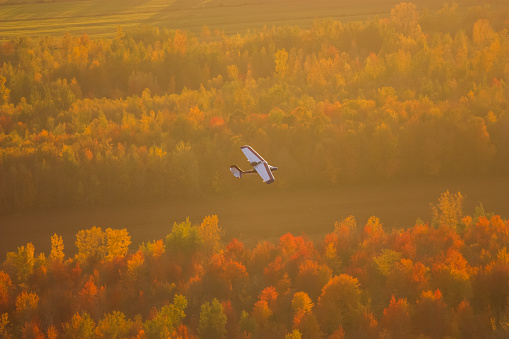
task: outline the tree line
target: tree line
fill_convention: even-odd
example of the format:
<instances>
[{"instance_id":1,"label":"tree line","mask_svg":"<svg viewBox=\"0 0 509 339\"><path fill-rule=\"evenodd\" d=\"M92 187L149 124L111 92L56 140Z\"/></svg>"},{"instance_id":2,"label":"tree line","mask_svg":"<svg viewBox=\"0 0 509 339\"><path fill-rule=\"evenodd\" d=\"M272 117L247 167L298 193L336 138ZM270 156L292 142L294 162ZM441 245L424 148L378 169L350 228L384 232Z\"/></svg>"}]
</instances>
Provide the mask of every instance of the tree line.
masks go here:
<instances>
[{"instance_id":1,"label":"tree line","mask_svg":"<svg viewBox=\"0 0 509 339\"><path fill-rule=\"evenodd\" d=\"M224 245L217 215L206 216L200 225L193 225L187 220L174 224L165 238L144 243L135 251L129 250L130 236L126 230L94 227L79 231L76 237L76 256L66 256L62 238L56 234L52 236L50 254L36 253L33 245L29 243L8 254L0 267L0 337L5 338L335 338L504 338L509 332L509 256L506 249L509 238L509 222L479 206L471 216L462 213L463 195L444 192L432 207L431 223L418 222L412 227L386 232L382 221L374 215L362 225L352 216L335 223L333 231L314 241L288 233L273 241L259 241L256 246L248 247L236 238Z\"/></svg>"},{"instance_id":2,"label":"tree line","mask_svg":"<svg viewBox=\"0 0 509 339\"><path fill-rule=\"evenodd\" d=\"M508 110L509 48L507 12L480 7L461 14L453 3L434 13L418 12L412 3L402 3L394 7L389 18L376 18L363 22L343 23L333 20L318 20L309 28L283 26L231 36L204 27L200 37L182 31L146 26L125 32L119 27L114 39L91 39L85 35L35 38L21 37L0 44L0 211L7 212L39 207L192 197L202 194L219 194L235 189L226 167L238 158L238 146L251 144L286 172L278 182L280 188L301 185L340 185L365 181L410 180L454 176L507 175L509 166L509 117Z\"/></svg>"}]
</instances>

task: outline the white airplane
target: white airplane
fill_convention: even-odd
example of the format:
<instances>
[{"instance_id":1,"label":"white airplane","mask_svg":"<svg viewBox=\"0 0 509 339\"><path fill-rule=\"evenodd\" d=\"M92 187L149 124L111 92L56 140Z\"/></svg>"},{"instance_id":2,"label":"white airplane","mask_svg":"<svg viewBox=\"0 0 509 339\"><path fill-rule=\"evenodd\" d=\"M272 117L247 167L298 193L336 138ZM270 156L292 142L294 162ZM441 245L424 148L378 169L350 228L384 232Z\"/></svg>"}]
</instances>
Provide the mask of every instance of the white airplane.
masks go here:
<instances>
[{"instance_id":1,"label":"white airplane","mask_svg":"<svg viewBox=\"0 0 509 339\"><path fill-rule=\"evenodd\" d=\"M258 173L261 177L265 183L269 184L275 181L272 171L279 169L277 167L271 166L252 148L249 146L242 146L241 149L247 158L250 164L254 169L248 171L244 171L235 165L231 166L230 170L235 177L241 178L243 174L247 174Z\"/></svg>"}]
</instances>

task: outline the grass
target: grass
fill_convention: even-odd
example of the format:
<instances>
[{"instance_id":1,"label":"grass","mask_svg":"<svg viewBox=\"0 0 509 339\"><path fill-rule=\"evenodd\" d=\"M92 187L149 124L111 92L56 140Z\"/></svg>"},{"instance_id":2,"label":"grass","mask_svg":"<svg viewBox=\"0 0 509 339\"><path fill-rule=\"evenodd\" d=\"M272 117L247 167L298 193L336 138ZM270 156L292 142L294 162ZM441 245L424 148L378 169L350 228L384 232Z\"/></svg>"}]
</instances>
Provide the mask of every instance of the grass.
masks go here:
<instances>
[{"instance_id":1,"label":"grass","mask_svg":"<svg viewBox=\"0 0 509 339\"><path fill-rule=\"evenodd\" d=\"M500 215L504 220L508 218L507 202L509 198L509 178L480 178L476 181L461 179L443 180L410 184L383 184L324 189L295 189L291 191L277 191L277 183L264 187L265 192L249 193L242 190L227 192L221 197L213 196L188 200L151 202L129 205L88 207L80 206L58 210L42 210L10 215L0 215L2 234L0 238L0 258L5 258L6 253L32 241L37 251L49 253L51 236L55 233L63 237L67 256L75 250L74 244L78 231L96 226L106 228L126 228L132 237L131 249L135 249L143 242L162 239L169 233L174 222L183 222L188 216L193 224L199 224L205 216L215 214L219 216L219 224L225 232L224 243L237 238L253 248L259 240L276 240L288 231L296 236L304 233L313 239L321 239L325 234L333 231L335 222L352 215L356 218L359 227L363 227L370 216L374 215L380 218L385 230L413 227L417 218L427 221L431 219L430 203L436 204L441 194L448 190L452 193L460 192L466 197L463 212L471 216L481 201L487 211ZM253 177L253 184L263 184Z\"/></svg>"},{"instance_id":2,"label":"grass","mask_svg":"<svg viewBox=\"0 0 509 339\"><path fill-rule=\"evenodd\" d=\"M254 0L149 0L145 1L129 0L73 0L69 1L22 3L10 3L6 0L0 0L0 41L23 36L37 36L54 35L61 36L67 33L74 35L87 34L92 37L113 37L118 27L128 28L146 24L189 31L198 36L204 26L223 31L227 34L243 33L250 29L259 29L265 26L280 25L291 25L308 26L317 18L333 18L343 21L362 20L377 15L381 17L389 16L391 10L400 0ZM444 0L413 0L418 9L426 8L435 9L441 8ZM466 0L459 6L469 6L477 3L482 4L481 0Z\"/></svg>"}]
</instances>

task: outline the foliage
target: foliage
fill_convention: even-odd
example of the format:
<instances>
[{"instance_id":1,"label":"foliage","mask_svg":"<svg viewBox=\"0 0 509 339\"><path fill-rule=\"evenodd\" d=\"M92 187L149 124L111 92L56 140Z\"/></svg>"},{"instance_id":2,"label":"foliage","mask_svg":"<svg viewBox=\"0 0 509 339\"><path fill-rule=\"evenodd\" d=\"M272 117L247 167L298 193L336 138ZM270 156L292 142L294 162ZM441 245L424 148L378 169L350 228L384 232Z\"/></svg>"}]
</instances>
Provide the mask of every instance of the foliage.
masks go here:
<instances>
[{"instance_id":1,"label":"foliage","mask_svg":"<svg viewBox=\"0 0 509 339\"><path fill-rule=\"evenodd\" d=\"M30 244L8 254L0 269L0 333L5 337L12 337L129 338L193 337L212 338L252 337L257 338L322 338L326 336L342 338L375 337L405 338L412 337L497 337L507 330L509 287L509 257L507 249L509 238L509 221L493 213L481 212L474 216L462 215L462 229L455 222L433 227L421 222L412 227L385 232L380 219L372 215L363 226L352 216L335 223L331 233L313 241L287 233L274 242L264 241L250 248L235 238L223 247L218 216L207 216L195 226L188 219L171 227L166 238L142 244L137 251L130 251L128 242L106 240L114 234L129 240L128 231L109 229L105 232L96 227L78 232L76 244L82 247L72 259L57 248L63 248L62 238L55 234L49 240L54 245L47 260L44 253L35 256L35 248ZM331 270L331 247L340 249L333 253L345 263ZM207 240L216 247L204 248L202 238L212 234ZM438 198L437 206L443 203L447 193ZM430 219L434 220L436 211L432 205ZM113 243L120 244L121 251L116 251Z\"/></svg>"},{"instance_id":2,"label":"foliage","mask_svg":"<svg viewBox=\"0 0 509 339\"><path fill-rule=\"evenodd\" d=\"M86 35L37 38L17 37L0 45L0 213L43 207L190 198L205 194L218 195L236 191L236 183L225 168L239 156L238 147L250 143L281 168L293 168L279 181L278 190L300 185L328 186L364 182L442 178L459 175L475 178L482 175L507 175L509 166L508 64L509 52L507 13L484 8L461 12L447 4L436 13L420 11L412 3L401 3L393 8L389 18L345 23L332 20L318 20L310 27L273 27L234 36L212 34L196 37L188 32L145 26L125 31L120 28L113 39L90 38Z\"/></svg>"},{"instance_id":3,"label":"foliage","mask_svg":"<svg viewBox=\"0 0 509 339\"><path fill-rule=\"evenodd\" d=\"M221 304L217 299L213 299L211 303L207 302L201 306L200 316L200 320L198 330L200 337L205 338L226 338L226 328L227 318L223 311L223 308Z\"/></svg>"},{"instance_id":4,"label":"foliage","mask_svg":"<svg viewBox=\"0 0 509 339\"><path fill-rule=\"evenodd\" d=\"M508 66L509 46L507 13L496 13L486 8L463 17L452 3L435 14L442 22L408 2L397 5L388 18L346 24L333 20L317 20L310 28L276 27L234 36L204 34L200 39L184 31L144 27L125 32L120 27L114 39L92 39L85 35L33 39L21 37L0 44L0 213L43 207L144 201L152 199L192 199L204 194L235 193L231 176L224 170L237 155L239 146L248 142L263 150L267 159L278 159L279 167L295 169L278 180L277 190L299 185L342 185L351 183L508 174L509 162ZM509 221L480 207L472 216L463 214L463 195L445 192L432 207L431 223L419 222L404 229L386 228L375 215L359 226L353 215L335 224L331 233L313 241L287 232L275 241L262 240L252 248L235 239L224 247L217 215L206 216L199 226L188 220L174 224L165 238L147 242L132 252L128 230L96 227L78 232L72 257L66 257L62 236L53 235L48 260L29 243L8 254L0 268L0 337L94 338L99 337L159 338L204 336L257 338L460 337L502 337L507 331L509 284ZM461 29L453 26L460 19Z\"/></svg>"}]
</instances>

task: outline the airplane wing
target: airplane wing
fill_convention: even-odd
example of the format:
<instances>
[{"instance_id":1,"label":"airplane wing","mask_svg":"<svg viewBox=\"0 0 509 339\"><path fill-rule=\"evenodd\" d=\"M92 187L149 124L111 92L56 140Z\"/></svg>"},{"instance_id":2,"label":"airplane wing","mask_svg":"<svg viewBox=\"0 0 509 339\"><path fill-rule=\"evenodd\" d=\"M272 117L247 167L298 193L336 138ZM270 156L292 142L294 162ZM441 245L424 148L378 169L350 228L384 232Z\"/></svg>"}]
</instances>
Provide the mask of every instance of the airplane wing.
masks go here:
<instances>
[{"instance_id":1,"label":"airplane wing","mask_svg":"<svg viewBox=\"0 0 509 339\"><path fill-rule=\"evenodd\" d=\"M250 163L256 171L261 177L265 183L269 184L275 181L274 177L270 169L268 164L254 149L249 146L242 146L241 149L247 158Z\"/></svg>"},{"instance_id":2,"label":"airplane wing","mask_svg":"<svg viewBox=\"0 0 509 339\"><path fill-rule=\"evenodd\" d=\"M275 179L267 163L268 162L263 161L253 166L256 171L261 177L265 183L269 184L275 181Z\"/></svg>"},{"instance_id":3,"label":"airplane wing","mask_svg":"<svg viewBox=\"0 0 509 339\"><path fill-rule=\"evenodd\" d=\"M265 161L254 149L249 146L242 146L241 149L243 153L244 153L248 160L251 164L255 164L259 162L265 162Z\"/></svg>"}]
</instances>

